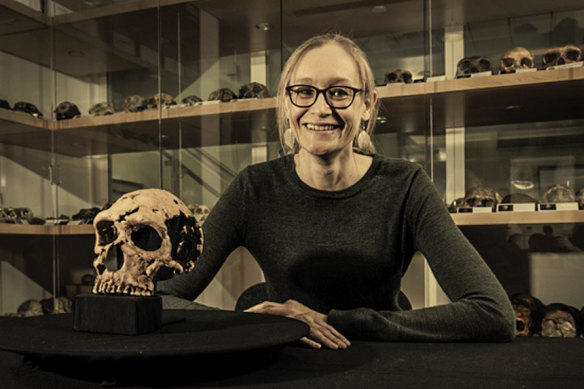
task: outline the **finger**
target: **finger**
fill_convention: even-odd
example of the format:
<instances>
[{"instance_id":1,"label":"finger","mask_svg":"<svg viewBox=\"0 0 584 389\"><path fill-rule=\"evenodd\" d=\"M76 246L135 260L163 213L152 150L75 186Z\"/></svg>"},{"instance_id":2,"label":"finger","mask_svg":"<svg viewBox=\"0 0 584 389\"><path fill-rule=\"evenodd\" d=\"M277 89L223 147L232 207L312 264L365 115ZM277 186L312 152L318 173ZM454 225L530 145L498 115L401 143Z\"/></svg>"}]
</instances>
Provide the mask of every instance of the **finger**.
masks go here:
<instances>
[{"instance_id":1,"label":"finger","mask_svg":"<svg viewBox=\"0 0 584 389\"><path fill-rule=\"evenodd\" d=\"M315 349L319 349L323 346L319 343L307 337L304 337L299 340L299 341L304 344L310 347Z\"/></svg>"}]
</instances>

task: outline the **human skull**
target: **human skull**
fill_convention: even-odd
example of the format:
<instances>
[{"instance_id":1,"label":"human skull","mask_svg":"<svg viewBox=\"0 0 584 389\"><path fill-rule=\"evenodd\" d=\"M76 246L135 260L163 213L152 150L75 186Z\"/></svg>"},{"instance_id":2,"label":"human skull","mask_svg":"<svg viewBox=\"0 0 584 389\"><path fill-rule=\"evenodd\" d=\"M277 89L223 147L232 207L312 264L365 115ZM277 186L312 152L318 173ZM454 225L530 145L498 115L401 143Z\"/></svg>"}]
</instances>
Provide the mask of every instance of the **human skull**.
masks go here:
<instances>
[{"instance_id":1,"label":"human skull","mask_svg":"<svg viewBox=\"0 0 584 389\"><path fill-rule=\"evenodd\" d=\"M210 213L210 208L205 205L194 203L196 204L189 204L188 207L189 209L193 214L195 218L200 225L202 225L207 217Z\"/></svg>"},{"instance_id":2,"label":"human skull","mask_svg":"<svg viewBox=\"0 0 584 389\"><path fill-rule=\"evenodd\" d=\"M516 319L516 335L523 336L531 336L540 333L541 320L543 312L545 306L540 300L533 296L518 293L509 297L514 310Z\"/></svg>"},{"instance_id":3,"label":"human skull","mask_svg":"<svg viewBox=\"0 0 584 389\"><path fill-rule=\"evenodd\" d=\"M576 200L575 193L573 189L562 185L557 184L548 187L542 192L541 203L556 203L575 202Z\"/></svg>"},{"instance_id":4,"label":"human skull","mask_svg":"<svg viewBox=\"0 0 584 389\"><path fill-rule=\"evenodd\" d=\"M171 95L165 92L161 92L160 94L156 93L146 100L146 109L152 109L160 107L158 106L165 107L175 105L176 103Z\"/></svg>"},{"instance_id":5,"label":"human skull","mask_svg":"<svg viewBox=\"0 0 584 389\"><path fill-rule=\"evenodd\" d=\"M101 294L124 294L148 296L154 293L154 277L158 275L158 279L169 278L174 274L191 271L202 250L203 240L202 230L192 214L182 201L169 192L159 189L143 189L125 194L109 208L99 213L93 221L96 240L94 248L95 258L93 264L97 274L92 293ZM123 255L123 262L118 269L109 269L108 265L113 268L108 260L108 255L112 248L119 249Z\"/></svg>"},{"instance_id":6,"label":"human skull","mask_svg":"<svg viewBox=\"0 0 584 389\"><path fill-rule=\"evenodd\" d=\"M229 102L229 101L237 99L237 95L231 90L227 88L222 88L211 92L211 93L208 98L209 101L219 100L222 102Z\"/></svg>"},{"instance_id":7,"label":"human skull","mask_svg":"<svg viewBox=\"0 0 584 389\"><path fill-rule=\"evenodd\" d=\"M386 84L397 83L403 83L408 84L413 82L412 74L410 71L401 69L397 69L390 71L385 74L384 80Z\"/></svg>"},{"instance_id":8,"label":"human skull","mask_svg":"<svg viewBox=\"0 0 584 389\"><path fill-rule=\"evenodd\" d=\"M104 103L99 103L94 105L88 112L91 116L101 116L114 114L115 110L112 104L107 102L102 102Z\"/></svg>"},{"instance_id":9,"label":"human skull","mask_svg":"<svg viewBox=\"0 0 584 389\"><path fill-rule=\"evenodd\" d=\"M27 113L34 117L38 117L42 119L43 115L36 106L30 103L26 102L18 102L14 104L13 110L15 111L19 111Z\"/></svg>"},{"instance_id":10,"label":"human skull","mask_svg":"<svg viewBox=\"0 0 584 389\"><path fill-rule=\"evenodd\" d=\"M579 336L580 330L576 319L578 314L576 309L565 304L555 303L556 304L551 304L546 307L541 327L541 336L548 337L575 338Z\"/></svg>"},{"instance_id":11,"label":"human skull","mask_svg":"<svg viewBox=\"0 0 584 389\"><path fill-rule=\"evenodd\" d=\"M81 113L78 108L75 104L68 101L64 101L57 106L55 110L56 118L57 120L61 120L70 119L81 116Z\"/></svg>"},{"instance_id":12,"label":"human skull","mask_svg":"<svg viewBox=\"0 0 584 389\"><path fill-rule=\"evenodd\" d=\"M535 63L534 60L534 55L527 49L523 47L514 47L503 54L500 59L500 74L512 73L520 69L525 69L534 68Z\"/></svg>"},{"instance_id":13,"label":"human skull","mask_svg":"<svg viewBox=\"0 0 584 389\"><path fill-rule=\"evenodd\" d=\"M203 101L200 97L193 95L189 96L188 96L182 99L182 103L190 106L194 106Z\"/></svg>"},{"instance_id":14,"label":"human skull","mask_svg":"<svg viewBox=\"0 0 584 389\"><path fill-rule=\"evenodd\" d=\"M456 78L469 77L471 74L483 72L492 70L491 66L491 62L489 58L481 56L475 56L471 57L467 57L463 58L458 62L457 67Z\"/></svg>"},{"instance_id":15,"label":"human skull","mask_svg":"<svg viewBox=\"0 0 584 389\"><path fill-rule=\"evenodd\" d=\"M550 67L572 63L582 61L582 51L579 47L572 45L568 45L564 46L559 46L551 48L545 51L543 55L542 60L543 69L546 69Z\"/></svg>"},{"instance_id":16,"label":"human skull","mask_svg":"<svg viewBox=\"0 0 584 389\"><path fill-rule=\"evenodd\" d=\"M489 207L494 208L497 203L501 202L501 197L496 191L489 187L481 185L480 185L469 188L465 194L464 203L465 207Z\"/></svg>"},{"instance_id":17,"label":"human skull","mask_svg":"<svg viewBox=\"0 0 584 389\"><path fill-rule=\"evenodd\" d=\"M137 95L130 95L125 98L123 104L122 103L122 108L124 112L139 112L144 110L145 109L145 105L144 100L141 96Z\"/></svg>"},{"instance_id":18,"label":"human skull","mask_svg":"<svg viewBox=\"0 0 584 389\"><path fill-rule=\"evenodd\" d=\"M265 98L270 97L270 93L266 86L260 83L256 82L252 82L241 86L239 93L239 98Z\"/></svg>"}]
</instances>

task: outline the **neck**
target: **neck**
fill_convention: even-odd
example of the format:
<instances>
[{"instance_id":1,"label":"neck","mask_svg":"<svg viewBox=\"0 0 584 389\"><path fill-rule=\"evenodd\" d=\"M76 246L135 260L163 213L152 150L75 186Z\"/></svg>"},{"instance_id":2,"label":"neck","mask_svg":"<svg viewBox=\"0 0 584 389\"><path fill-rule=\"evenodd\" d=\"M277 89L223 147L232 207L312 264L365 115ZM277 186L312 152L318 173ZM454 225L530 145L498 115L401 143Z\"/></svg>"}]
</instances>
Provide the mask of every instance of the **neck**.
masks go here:
<instances>
[{"instance_id":1,"label":"neck","mask_svg":"<svg viewBox=\"0 0 584 389\"><path fill-rule=\"evenodd\" d=\"M305 152L301 149L294 157L296 171L300 179L308 185L316 189L328 191L335 191L345 189L357 183L366 173L372 161L371 157L366 156L354 153L351 149L342 151L337 155L318 156Z\"/></svg>"}]
</instances>

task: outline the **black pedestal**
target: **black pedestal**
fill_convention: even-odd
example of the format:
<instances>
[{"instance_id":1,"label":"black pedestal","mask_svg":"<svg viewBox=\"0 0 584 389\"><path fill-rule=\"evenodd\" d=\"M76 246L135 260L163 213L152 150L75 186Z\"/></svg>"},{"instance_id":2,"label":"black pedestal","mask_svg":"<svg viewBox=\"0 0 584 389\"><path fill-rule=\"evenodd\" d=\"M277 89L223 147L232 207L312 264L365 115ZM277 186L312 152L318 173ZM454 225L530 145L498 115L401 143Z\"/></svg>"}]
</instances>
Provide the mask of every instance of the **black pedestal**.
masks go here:
<instances>
[{"instance_id":1,"label":"black pedestal","mask_svg":"<svg viewBox=\"0 0 584 389\"><path fill-rule=\"evenodd\" d=\"M158 296L133 296L84 294L76 296L75 309L74 330L78 331L128 335L144 334L158 330L162 324L162 299Z\"/></svg>"}]
</instances>

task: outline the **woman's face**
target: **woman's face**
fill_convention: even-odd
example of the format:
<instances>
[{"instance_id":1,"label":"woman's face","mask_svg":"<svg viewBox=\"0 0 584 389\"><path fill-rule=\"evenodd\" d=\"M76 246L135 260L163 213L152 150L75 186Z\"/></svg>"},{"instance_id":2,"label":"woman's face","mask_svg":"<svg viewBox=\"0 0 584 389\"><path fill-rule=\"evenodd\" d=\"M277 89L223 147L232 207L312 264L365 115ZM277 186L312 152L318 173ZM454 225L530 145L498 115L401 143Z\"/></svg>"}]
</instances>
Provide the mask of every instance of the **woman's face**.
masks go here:
<instances>
[{"instance_id":1,"label":"woman's face","mask_svg":"<svg viewBox=\"0 0 584 389\"><path fill-rule=\"evenodd\" d=\"M365 104L362 92L358 92L352 104L347 108L343 109L331 108L326 102L323 93L319 94L317 100L311 107L305 108L296 107L287 99L287 116L293 131L302 151L321 156L333 154L345 149L351 149L353 140L360 128L361 121L369 119L370 104ZM298 64L290 80L289 85L310 85L320 89L324 89L333 86L347 86L359 89L363 88L356 63L352 56L337 44L332 43L311 50L305 54Z\"/></svg>"}]
</instances>

